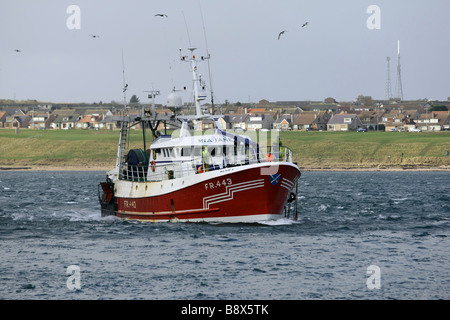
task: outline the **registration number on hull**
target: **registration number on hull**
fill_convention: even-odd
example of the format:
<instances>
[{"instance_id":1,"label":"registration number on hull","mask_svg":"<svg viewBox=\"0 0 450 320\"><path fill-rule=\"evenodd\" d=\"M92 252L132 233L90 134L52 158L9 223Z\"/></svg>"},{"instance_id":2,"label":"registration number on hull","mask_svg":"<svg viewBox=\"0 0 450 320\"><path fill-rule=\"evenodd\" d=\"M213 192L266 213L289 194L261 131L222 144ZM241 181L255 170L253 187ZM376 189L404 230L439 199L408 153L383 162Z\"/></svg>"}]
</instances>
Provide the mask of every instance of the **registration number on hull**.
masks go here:
<instances>
[{"instance_id":1,"label":"registration number on hull","mask_svg":"<svg viewBox=\"0 0 450 320\"><path fill-rule=\"evenodd\" d=\"M226 178L228 179L218 180L215 182L213 182L205 183L205 190L210 190L232 185L232 181L230 178Z\"/></svg>"},{"instance_id":2,"label":"registration number on hull","mask_svg":"<svg viewBox=\"0 0 450 320\"><path fill-rule=\"evenodd\" d=\"M126 200L124 200L123 203L124 208L129 208L127 209L131 208L136 209L136 201Z\"/></svg>"}]
</instances>

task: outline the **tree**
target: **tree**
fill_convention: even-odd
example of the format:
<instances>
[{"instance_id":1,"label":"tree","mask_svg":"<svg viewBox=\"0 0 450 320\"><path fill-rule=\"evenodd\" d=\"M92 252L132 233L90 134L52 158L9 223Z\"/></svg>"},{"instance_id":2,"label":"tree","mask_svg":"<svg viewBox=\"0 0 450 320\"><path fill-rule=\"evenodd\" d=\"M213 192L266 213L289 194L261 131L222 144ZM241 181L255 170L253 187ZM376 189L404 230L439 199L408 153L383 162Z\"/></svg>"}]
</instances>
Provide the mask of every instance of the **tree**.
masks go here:
<instances>
[{"instance_id":1,"label":"tree","mask_svg":"<svg viewBox=\"0 0 450 320\"><path fill-rule=\"evenodd\" d=\"M140 103L138 102L140 102L139 98L135 95L133 95L130 99L130 104Z\"/></svg>"},{"instance_id":2,"label":"tree","mask_svg":"<svg viewBox=\"0 0 450 320\"><path fill-rule=\"evenodd\" d=\"M448 108L446 106L442 105L434 105L436 106L432 106L429 110L430 112L435 111L448 111Z\"/></svg>"}]
</instances>

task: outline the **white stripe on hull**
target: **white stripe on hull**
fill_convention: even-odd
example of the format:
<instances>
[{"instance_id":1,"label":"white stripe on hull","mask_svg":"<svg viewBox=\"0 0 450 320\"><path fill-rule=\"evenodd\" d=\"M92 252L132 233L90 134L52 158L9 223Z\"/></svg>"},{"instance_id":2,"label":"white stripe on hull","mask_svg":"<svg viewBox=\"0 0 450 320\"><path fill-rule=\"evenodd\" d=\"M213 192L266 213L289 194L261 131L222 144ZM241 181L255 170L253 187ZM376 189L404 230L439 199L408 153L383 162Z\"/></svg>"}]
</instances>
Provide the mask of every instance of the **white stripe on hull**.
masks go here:
<instances>
[{"instance_id":1,"label":"white stripe on hull","mask_svg":"<svg viewBox=\"0 0 450 320\"><path fill-rule=\"evenodd\" d=\"M257 180L251 181L237 184L236 185L226 186L226 191L223 193L203 198L203 208L209 209L211 204L213 204L231 200L234 198L234 193L236 192L248 190L250 189L264 187L264 179Z\"/></svg>"},{"instance_id":2,"label":"white stripe on hull","mask_svg":"<svg viewBox=\"0 0 450 320\"><path fill-rule=\"evenodd\" d=\"M180 219L176 218L168 220L166 219L150 220L152 219L136 219L134 218L129 220L140 220L148 222L173 222L171 223L180 222L194 222L198 223L198 222L221 223L247 223L268 221L273 220L277 220L282 218L285 216L282 214L260 214L258 215L231 216L225 217L216 217L204 218L184 219Z\"/></svg>"}]
</instances>

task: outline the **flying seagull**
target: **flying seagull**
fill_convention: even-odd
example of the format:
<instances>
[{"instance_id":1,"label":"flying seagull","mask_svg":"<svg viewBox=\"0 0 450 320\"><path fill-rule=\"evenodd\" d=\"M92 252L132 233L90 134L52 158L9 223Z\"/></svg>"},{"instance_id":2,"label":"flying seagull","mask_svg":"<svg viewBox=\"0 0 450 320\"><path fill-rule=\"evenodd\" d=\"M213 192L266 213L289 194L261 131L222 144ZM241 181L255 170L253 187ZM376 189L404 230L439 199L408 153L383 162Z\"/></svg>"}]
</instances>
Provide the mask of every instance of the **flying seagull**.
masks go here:
<instances>
[{"instance_id":1,"label":"flying seagull","mask_svg":"<svg viewBox=\"0 0 450 320\"><path fill-rule=\"evenodd\" d=\"M164 17L169 17L165 14L155 14L155 16Z\"/></svg>"},{"instance_id":2,"label":"flying seagull","mask_svg":"<svg viewBox=\"0 0 450 320\"><path fill-rule=\"evenodd\" d=\"M97 35L90 34L89 36L93 38L98 38L101 36Z\"/></svg>"},{"instance_id":3,"label":"flying seagull","mask_svg":"<svg viewBox=\"0 0 450 320\"><path fill-rule=\"evenodd\" d=\"M308 22L305 22L301 27L303 28L304 27L308 25Z\"/></svg>"},{"instance_id":4,"label":"flying seagull","mask_svg":"<svg viewBox=\"0 0 450 320\"><path fill-rule=\"evenodd\" d=\"M285 30L284 30L280 32L278 36L278 40L280 40L281 35L285 33L287 31Z\"/></svg>"}]
</instances>

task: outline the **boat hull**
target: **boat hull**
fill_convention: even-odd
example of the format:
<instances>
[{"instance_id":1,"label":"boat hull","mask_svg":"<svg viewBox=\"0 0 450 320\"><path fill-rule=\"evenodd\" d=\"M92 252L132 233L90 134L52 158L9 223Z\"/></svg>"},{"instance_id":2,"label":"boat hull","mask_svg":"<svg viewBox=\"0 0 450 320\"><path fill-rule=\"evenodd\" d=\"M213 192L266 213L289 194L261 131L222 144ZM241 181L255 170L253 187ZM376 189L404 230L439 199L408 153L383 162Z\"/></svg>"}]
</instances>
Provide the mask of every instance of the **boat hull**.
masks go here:
<instances>
[{"instance_id":1,"label":"boat hull","mask_svg":"<svg viewBox=\"0 0 450 320\"><path fill-rule=\"evenodd\" d=\"M291 193L295 192L297 179L301 176L297 165L290 163L277 163L276 165L260 164L229 168L198 174L188 177L156 182L137 182L118 180L114 184L114 210L107 210L121 218L154 221L223 222L248 222L277 219L284 217L284 209Z\"/></svg>"}]
</instances>

